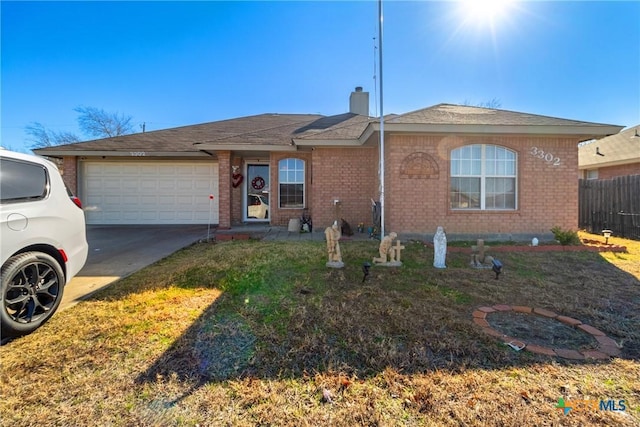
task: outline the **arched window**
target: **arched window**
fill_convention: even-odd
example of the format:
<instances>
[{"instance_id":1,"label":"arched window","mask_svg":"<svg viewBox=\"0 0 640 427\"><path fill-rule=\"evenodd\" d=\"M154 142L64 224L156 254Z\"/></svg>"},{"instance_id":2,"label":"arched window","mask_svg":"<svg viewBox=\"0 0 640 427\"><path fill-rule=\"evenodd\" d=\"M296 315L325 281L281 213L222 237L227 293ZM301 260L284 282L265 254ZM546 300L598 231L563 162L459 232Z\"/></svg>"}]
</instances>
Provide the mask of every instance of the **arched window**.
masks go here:
<instances>
[{"instance_id":1,"label":"arched window","mask_svg":"<svg viewBox=\"0 0 640 427\"><path fill-rule=\"evenodd\" d=\"M467 209L484 210L513 210L517 208L517 154L513 151L503 147L492 145L475 144L461 147L453 150L451 154L450 176L451 180L450 189L450 208L457 210Z\"/></svg>"},{"instance_id":2,"label":"arched window","mask_svg":"<svg viewBox=\"0 0 640 427\"><path fill-rule=\"evenodd\" d=\"M303 208L305 201L305 163L302 159L288 158L279 161L279 181L279 203L281 208Z\"/></svg>"}]
</instances>

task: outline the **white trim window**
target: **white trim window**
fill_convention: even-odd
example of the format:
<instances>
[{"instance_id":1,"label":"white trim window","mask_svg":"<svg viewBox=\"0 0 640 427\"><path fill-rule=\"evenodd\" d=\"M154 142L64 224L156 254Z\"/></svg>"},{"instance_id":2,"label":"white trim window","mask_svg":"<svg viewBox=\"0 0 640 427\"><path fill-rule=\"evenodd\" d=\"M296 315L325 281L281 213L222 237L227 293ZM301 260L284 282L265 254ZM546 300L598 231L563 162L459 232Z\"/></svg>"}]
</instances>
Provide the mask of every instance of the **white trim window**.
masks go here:
<instances>
[{"instance_id":1,"label":"white trim window","mask_svg":"<svg viewBox=\"0 0 640 427\"><path fill-rule=\"evenodd\" d=\"M280 208L304 208L305 198L305 164L304 160L294 158L280 159L278 168L279 172L279 204Z\"/></svg>"},{"instance_id":2,"label":"white trim window","mask_svg":"<svg viewBox=\"0 0 640 427\"><path fill-rule=\"evenodd\" d=\"M586 174L585 172L586 178L588 180L597 180L598 178L598 169L592 169L590 170L586 170Z\"/></svg>"},{"instance_id":3,"label":"white trim window","mask_svg":"<svg viewBox=\"0 0 640 427\"><path fill-rule=\"evenodd\" d=\"M454 210L515 210L517 206L517 153L507 148L494 145L475 144L465 146L452 150L451 154L450 175L450 208Z\"/></svg>"}]
</instances>

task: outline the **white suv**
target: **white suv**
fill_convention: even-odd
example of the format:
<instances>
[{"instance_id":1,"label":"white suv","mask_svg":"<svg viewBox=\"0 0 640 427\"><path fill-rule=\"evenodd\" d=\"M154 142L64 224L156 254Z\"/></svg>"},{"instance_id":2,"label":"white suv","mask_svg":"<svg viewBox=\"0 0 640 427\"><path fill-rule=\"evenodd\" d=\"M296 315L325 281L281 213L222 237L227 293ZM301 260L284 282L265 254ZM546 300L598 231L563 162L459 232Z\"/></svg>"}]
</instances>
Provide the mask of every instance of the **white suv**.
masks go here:
<instances>
[{"instance_id":1,"label":"white suv","mask_svg":"<svg viewBox=\"0 0 640 427\"><path fill-rule=\"evenodd\" d=\"M15 337L31 333L50 318L58 307L62 298L64 287L84 266L88 252L84 213L78 200L69 193L56 166L43 158L0 149L0 242L1 278L0 309L1 339Z\"/></svg>"}]
</instances>

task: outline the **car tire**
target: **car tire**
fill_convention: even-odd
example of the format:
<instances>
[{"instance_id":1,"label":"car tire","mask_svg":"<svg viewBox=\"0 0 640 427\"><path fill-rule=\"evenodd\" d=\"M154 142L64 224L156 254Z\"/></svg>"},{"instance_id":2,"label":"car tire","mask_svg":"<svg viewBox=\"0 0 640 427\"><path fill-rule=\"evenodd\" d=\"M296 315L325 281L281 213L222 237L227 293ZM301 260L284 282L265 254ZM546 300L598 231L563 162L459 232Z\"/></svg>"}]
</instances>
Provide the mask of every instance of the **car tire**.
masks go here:
<instances>
[{"instance_id":1,"label":"car tire","mask_svg":"<svg viewBox=\"0 0 640 427\"><path fill-rule=\"evenodd\" d=\"M39 252L27 252L15 256L8 259L1 269L1 303L0 317L2 338L17 337L31 333L47 321L56 311L61 301L65 283L65 276L59 263L50 255Z\"/></svg>"}]
</instances>

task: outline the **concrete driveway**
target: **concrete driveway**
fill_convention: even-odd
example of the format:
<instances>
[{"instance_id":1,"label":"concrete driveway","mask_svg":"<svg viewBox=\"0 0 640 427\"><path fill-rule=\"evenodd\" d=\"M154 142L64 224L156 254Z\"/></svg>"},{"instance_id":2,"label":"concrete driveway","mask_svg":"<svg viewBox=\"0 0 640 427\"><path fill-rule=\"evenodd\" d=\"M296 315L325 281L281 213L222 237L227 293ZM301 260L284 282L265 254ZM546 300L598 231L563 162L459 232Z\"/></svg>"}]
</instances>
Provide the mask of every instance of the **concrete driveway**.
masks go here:
<instances>
[{"instance_id":1,"label":"concrete driveway","mask_svg":"<svg viewBox=\"0 0 640 427\"><path fill-rule=\"evenodd\" d=\"M107 286L117 280L125 277L157 261L170 255L176 251L207 237L207 225L173 225L151 226L147 225L123 226L89 226L87 228L87 238L89 245L89 251L87 260L83 268L75 278L66 286L59 310L68 308L89 295Z\"/></svg>"}]
</instances>

